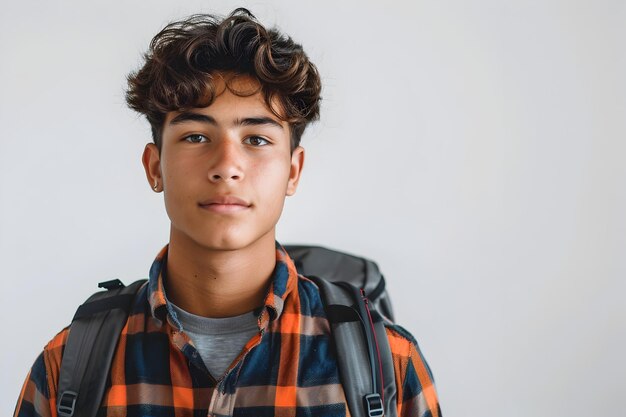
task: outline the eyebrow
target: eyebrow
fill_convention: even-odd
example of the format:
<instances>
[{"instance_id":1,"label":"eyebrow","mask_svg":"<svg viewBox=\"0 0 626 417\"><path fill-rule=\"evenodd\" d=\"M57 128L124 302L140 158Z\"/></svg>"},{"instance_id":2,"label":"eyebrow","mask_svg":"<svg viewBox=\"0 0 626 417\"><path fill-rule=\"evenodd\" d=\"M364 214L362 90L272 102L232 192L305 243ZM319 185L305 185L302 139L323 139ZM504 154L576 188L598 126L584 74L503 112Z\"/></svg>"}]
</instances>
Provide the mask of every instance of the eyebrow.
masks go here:
<instances>
[{"instance_id":1,"label":"eyebrow","mask_svg":"<svg viewBox=\"0 0 626 417\"><path fill-rule=\"evenodd\" d=\"M218 125L217 121L212 117L208 115L188 111L184 111L173 118L169 123L171 125L181 124L190 121L199 122L216 126ZM239 126L258 126L267 125L277 127L282 130L283 128L282 124L270 117L261 116L257 117L249 117L241 119L237 119L234 121L234 125Z\"/></svg>"},{"instance_id":2,"label":"eyebrow","mask_svg":"<svg viewBox=\"0 0 626 417\"><path fill-rule=\"evenodd\" d=\"M179 114L172 119L169 123L171 125L175 125L184 123L189 121L193 121L205 123L214 125L218 125L216 121L213 117L206 115L186 111Z\"/></svg>"},{"instance_id":3,"label":"eyebrow","mask_svg":"<svg viewBox=\"0 0 626 417\"><path fill-rule=\"evenodd\" d=\"M235 119L235 125L244 126L251 126L268 125L277 127L282 130L283 128L282 124L270 117L266 117L260 116L262 117L250 117L242 119Z\"/></svg>"}]
</instances>

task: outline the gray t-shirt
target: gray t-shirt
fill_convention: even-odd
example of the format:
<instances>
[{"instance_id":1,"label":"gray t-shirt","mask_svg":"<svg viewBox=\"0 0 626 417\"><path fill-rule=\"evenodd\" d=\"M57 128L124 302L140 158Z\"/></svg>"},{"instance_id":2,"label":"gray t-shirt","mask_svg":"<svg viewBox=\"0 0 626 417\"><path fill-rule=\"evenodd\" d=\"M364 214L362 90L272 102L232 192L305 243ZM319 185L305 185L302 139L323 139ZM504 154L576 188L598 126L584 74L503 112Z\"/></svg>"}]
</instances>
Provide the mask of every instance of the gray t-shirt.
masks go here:
<instances>
[{"instance_id":1,"label":"gray t-shirt","mask_svg":"<svg viewBox=\"0 0 626 417\"><path fill-rule=\"evenodd\" d=\"M173 308L179 321L182 325L184 332L189 335L212 376L218 379L225 373L231 363L239 354L247 342L259 331L256 314L252 311L238 316L223 318L208 318L192 314L181 309L172 303Z\"/></svg>"}]
</instances>

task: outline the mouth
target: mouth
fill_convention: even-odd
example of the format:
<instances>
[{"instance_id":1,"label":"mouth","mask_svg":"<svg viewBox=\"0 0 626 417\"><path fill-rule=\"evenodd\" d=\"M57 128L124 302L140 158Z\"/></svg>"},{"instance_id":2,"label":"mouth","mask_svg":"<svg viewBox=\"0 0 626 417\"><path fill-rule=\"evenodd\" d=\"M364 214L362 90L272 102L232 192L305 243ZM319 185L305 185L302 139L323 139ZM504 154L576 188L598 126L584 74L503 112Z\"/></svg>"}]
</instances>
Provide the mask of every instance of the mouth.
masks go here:
<instances>
[{"instance_id":1,"label":"mouth","mask_svg":"<svg viewBox=\"0 0 626 417\"><path fill-rule=\"evenodd\" d=\"M225 214L230 213L234 213L247 210L252 206L249 202L234 196L219 196L200 202L199 205L201 208L212 212Z\"/></svg>"}]
</instances>

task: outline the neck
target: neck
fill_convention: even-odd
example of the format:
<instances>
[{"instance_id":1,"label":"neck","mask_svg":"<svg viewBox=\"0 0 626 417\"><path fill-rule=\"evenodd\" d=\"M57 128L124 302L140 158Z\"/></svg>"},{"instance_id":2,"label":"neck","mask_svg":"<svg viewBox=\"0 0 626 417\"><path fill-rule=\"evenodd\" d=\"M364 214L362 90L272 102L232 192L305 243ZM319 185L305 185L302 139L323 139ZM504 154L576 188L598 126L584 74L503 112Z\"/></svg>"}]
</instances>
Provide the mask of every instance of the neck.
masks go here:
<instances>
[{"instance_id":1,"label":"neck","mask_svg":"<svg viewBox=\"0 0 626 417\"><path fill-rule=\"evenodd\" d=\"M233 250L219 250L201 246L171 230L167 258L167 279L165 285L168 299L182 309L196 315L206 317L230 317L246 313L262 305L265 297L276 262L275 247L275 239L273 231L247 247Z\"/></svg>"}]
</instances>

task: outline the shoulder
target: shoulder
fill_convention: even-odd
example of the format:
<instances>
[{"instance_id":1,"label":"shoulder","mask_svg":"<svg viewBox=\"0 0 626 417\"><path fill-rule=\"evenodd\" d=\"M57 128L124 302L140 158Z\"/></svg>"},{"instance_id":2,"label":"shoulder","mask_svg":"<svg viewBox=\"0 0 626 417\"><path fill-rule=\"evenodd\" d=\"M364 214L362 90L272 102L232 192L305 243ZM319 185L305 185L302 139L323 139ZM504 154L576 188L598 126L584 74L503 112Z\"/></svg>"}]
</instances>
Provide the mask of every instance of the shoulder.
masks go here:
<instances>
[{"instance_id":1,"label":"shoulder","mask_svg":"<svg viewBox=\"0 0 626 417\"><path fill-rule=\"evenodd\" d=\"M440 415L439 403L433 374L414 336L404 328L398 324L386 322L385 327L393 360L394 371L396 378L398 409L404 411L399 415L415 416L427 415L436 416ZM431 414L423 414L425 409Z\"/></svg>"},{"instance_id":2,"label":"shoulder","mask_svg":"<svg viewBox=\"0 0 626 417\"><path fill-rule=\"evenodd\" d=\"M415 337L403 327L398 324L389 321L385 321L385 328L389 341L392 354L408 357L410 356L412 351L415 350L419 351L418 343Z\"/></svg>"},{"instance_id":3,"label":"shoulder","mask_svg":"<svg viewBox=\"0 0 626 417\"><path fill-rule=\"evenodd\" d=\"M48 377L56 381L63 354L70 330L70 326L69 325L60 331L46 344L43 350L43 355L48 373Z\"/></svg>"},{"instance_id":4,"label":"shoulder","mask_svg":"<svg viewBox=\"0 0 626 417\"><path fill-rule=\"evenodd\" d=\"M58 379L62 355L69 332L69 326L63 329L54 336L44 347L42 351L34 362L24 382L16 407L15 415L42 416L47 416L52 413L53 403L57 393Z\"/></svg>"},{"instance_id":5,"label":"shoulder","mask_svg":"<svg viewBox=\"0 0 626 417\"><path fill-rule=\"evenodd\" d=\"M52 394L56 395L56 389L63 356L70 332L72 327L68 325L60 331L45 345L41 356L44 364L48 382ZM144 283L136 294L127 321L144 321L136 319L143 317L149 309L147 301L146 285Z\"/></svg>"},{"instance_id":6,"label":"shoulder","mask_svg":"<svg viewBox=\"0 0 626 417\"><path fill-rule=\"evenodd\" d=\"M55 334L44 347L34 362L24 382L16 407L15 415L34 416L41 417L55 415L54 405L56 401L61 364L71 331L71 325L68 325ZM127 323L133 323L133 331L142 332L145 327L145 316L150 314L149 304L147 300L147 289L145 284L136 293Z\"/></svg>"},{"instance_id":7,"label":"shoulder","mask_svg":"<svg viewBox=\"0 0 626 417\"><path fill-rule=\"evenodd\" d=\"M394 361L404 366L408 366L410 361L415 368L424 377L431 381L433 380L432 373L422 353L416 338L408 331L403 327L395 323L385 322L385 328L389 342L390 350L394 357Z\"/></svg>"},{"instance_id":8,"label":"shoulder","mask_svg":"<svg viewBox=\"0 0 626 417\"><path fill-rule=\"evenodd\" d=\"M440 416L439 402L435 387L433 375L429 366L421 351L416 338L403 327L384 318L383 321L392 359L396 384L398 415L404 417ZM327 322L322 299L319 288L312 280L300 275L298 279L298 298L303 316L322 317Z\"/></svg>"}]
</instances>

